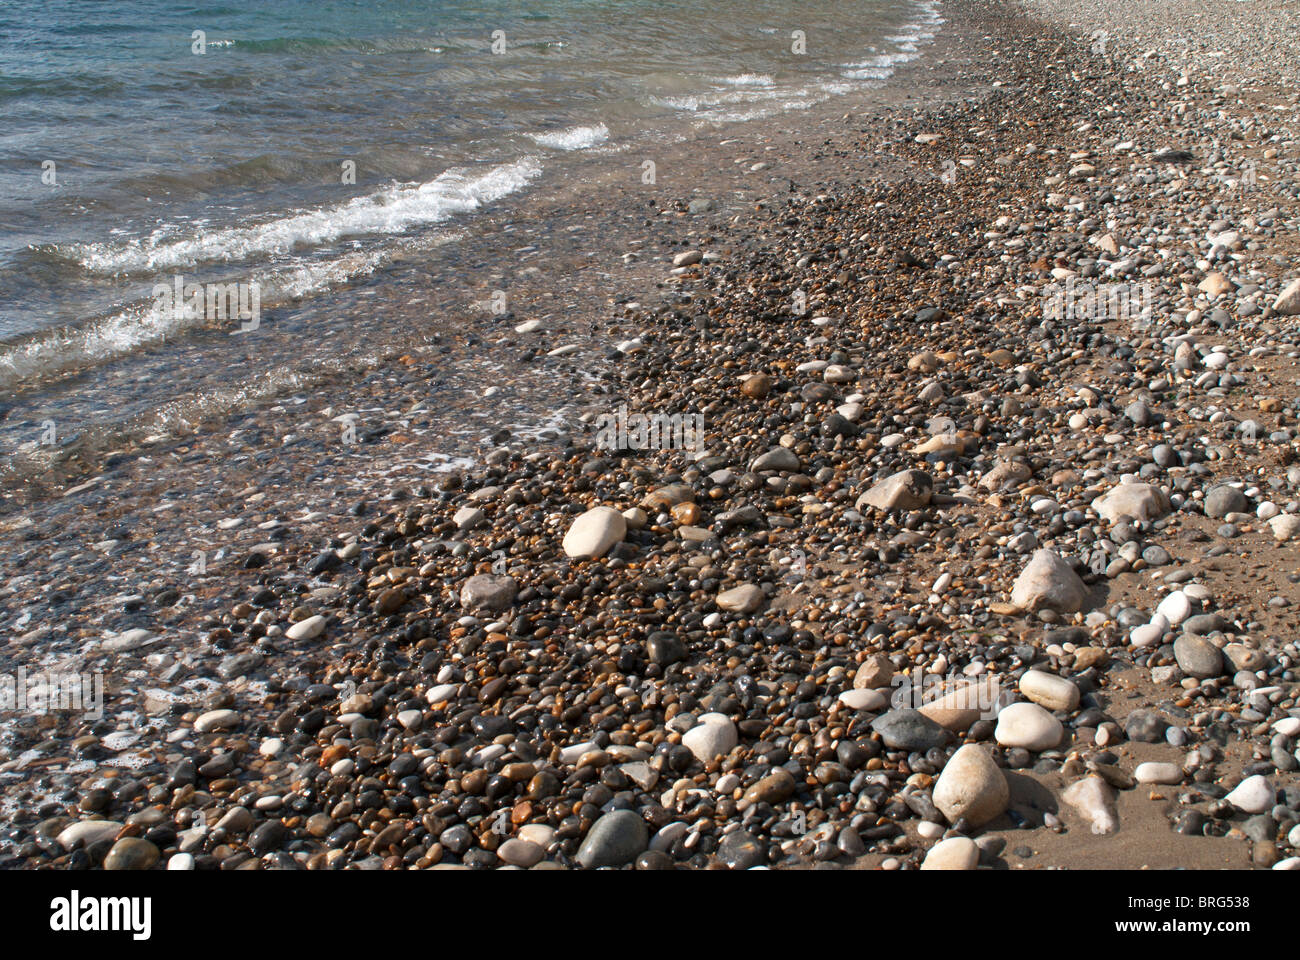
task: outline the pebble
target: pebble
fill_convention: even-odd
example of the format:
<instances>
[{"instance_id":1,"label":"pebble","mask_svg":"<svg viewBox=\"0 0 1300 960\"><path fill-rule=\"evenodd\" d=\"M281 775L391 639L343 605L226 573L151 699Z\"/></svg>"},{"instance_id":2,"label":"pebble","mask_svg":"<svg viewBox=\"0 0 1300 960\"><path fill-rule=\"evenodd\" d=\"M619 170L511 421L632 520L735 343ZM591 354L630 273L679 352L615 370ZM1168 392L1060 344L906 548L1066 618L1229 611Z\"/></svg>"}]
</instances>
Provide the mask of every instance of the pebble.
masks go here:
<instances>
[{"instance_id":1,"label":"pebble","mask_svg":"<svg viewBox=\"0 0 1300 960\"><path fill-rule=\"evenodd\" d=\"M1039 549L1032 556L1030 561L1014 582L1011 593L1011 603L1020 610L1034 612L1046 608L1065 613L1082 610L1088 597L1088 589L1069 565L1051 550Z\"/></svg>"},{"instance_id":2,"label":"pebble","mask_svg":"<svg viewBox=\"0 0 1300 960\"><path fill-rule=\"evenodd\" d=\"M1237 809L1248 814L1261 814L1271 809L1274 803L1275 791L1270 782L1262 775L1257 774L1246 778L1223 799Z\"/></svg>"},{"instance_id":3,"label":"pebble","mask_svg":"<svg viewBox=\"0 0 1300 960\"><path fill-rule=\"evenodd\" d=\"M752 584L744 584L719 593L715 601L719 609L732 613L743 614L751 613L759 608L765 600L765 596L761 588Z\"/></svg>"},{"instance_id":4,"label":"pebble","mask_svg":"<svg viewBox=\"0 0 1300 960\"><path fill-rule=\"evenodd\" d=\"M155 844L147 840L136 837L125 837L116 841L105 857L103 864L104 870L149 870L160 860L160 852Z\"/></svg>"},{"instance_id":5,"label":"pebble","mask_svg":"<svg viewBox=\"0 0 1300 960\"><path fill-rule=\"evenodd\" d=\"M1183 778L1182 770L1176 764L1164 762L1145 762L1137 766L1134 772L1134 778L1140 783L1169 784L1177 784L1182 782Z\"/></svg>"},{"instance_id":6,"label":"pebble","mask_svg":"<svg viewBox=\"0 0 1300 960\"><path fill-rule=\"evenodd\" d=\"M1188 676L1204 679L1220 676L1224 671L1223 657L1221 651L1210 641L1200 636L1184 634L1175 641L1174 652L1178 665Z\"/></svg>"},{"instance_id":7,"label":"pebble","mask_svg":"<svg viewBox=\"0 0 1300 960\"><path fill-rule=\"evenodd\" d=\"M933 802L949 821L954 824L963 819L973 827L979 827L1001 815L1006 810L1009 800L1009 788L1004 774L993 761L986 748L977 744L966 744L958 749L948 761L935 784L933 791Z\"/></svg>"},{"instance_id":8,"label":"pebble","mask_svg":"<svg viewBox=\"0 0 1300 960\"><path fill-rule=\"evenodd\" d=\"M205 733L232 728L239 724L239 716L235 711L228 709L218 709L201 714L194 722L194 730L198 733Z\"/></svg>"},{"instance_id":9,"label":"pebble","mask_svg":"<svg viewBox=\"0 0 1300 960\"><path fill-rule=\"evenodd\" d=\"M971 839L964 837L953 837L939 842L928 851L921 865L920 870L975 870L979 861L979 849Z\"/></svg>"},{"instance_id":10,"label":"pebble","mask_svg":"<svg viewBox=\"0 0 1300 960\"><path fill-rule=\"evenodd\" d=\"M627 532L626 520L619 511L601 505L585 512L573 522L563 539L562 548L569 558L601 558L615 545L623 541Z\"/></svg>"},{"instance_id":11,"label":"pebble","mask_svg":"<svg viewBox=\"0 0 1300 960\"><path fill-rule=\"evenodd\" d=\"M714 713L707 713L699 716L699 723L684 734L681 742L702 762L707 764L718 757L726 755L735 747L738 741L738 735L734 722L724 714Z\"/></svg>"},{"instance_id":12,"label":"pebble","mask_svg":"<svg viewBox=\"0 0 1300 960\"><path fill-rule=\"evenodd\" d=\"M579 864L589 869L611 866L619 866L632 862L638 855L646 850L649 844L649 833L644 820L631 810L614 810L600 816L593 824L578 850L575 858Z\"/></svg>"},{"instance_id":13,"label":"pebble","mask_svg":"<svg viewBox=\"0 0 1300 960\"><path fill-rule=\"evenodd\" d=\"M998 715L994 737L999 744L1006 747L1019 747L1035 752L1056 748L1064 735L1064 729L1060 721L1037 703L1021 703L1008 704Z\"/></svg>"},{"instance_id":14,"label":"pebble","mask_svg":"<svg viewBox=\"0 0 1300 960\"><path fill-rule=\"evenodd\" d=\"M1062 794L1062 799L1079 813L1089 825L1092 833L1100 835L1115 833L1119 828L1118 815L1115 808L1116 794L1113 787L1097 776L1090 776L1071 784Z\"/></svg>"},{"instance_id":15,"label":"pebble","mask_svg":"<svg viewBox=\"0 0 1300 960\"><path fill-rule=\"evenodd\" d=\"M1029 670L1024 673L1019 682L1019 690L1028 699L1051 711L1072 712L1077 708L1080 696L1078 687L1067 679L1037 670Z\"/></svg>"},{"instance_id":16,"label":"pebble","mask_svg":"<svg viewBox=\"0 0 1300 960\"><path fill-rule=\"evenodd\" d=\"M904 708L889 711L872 721L871 728L879 734L887 747L897 750L924 751L940 747L946 742L948 735L944 729L932 720L914 709Z\"/></svg>"}]
</instances>

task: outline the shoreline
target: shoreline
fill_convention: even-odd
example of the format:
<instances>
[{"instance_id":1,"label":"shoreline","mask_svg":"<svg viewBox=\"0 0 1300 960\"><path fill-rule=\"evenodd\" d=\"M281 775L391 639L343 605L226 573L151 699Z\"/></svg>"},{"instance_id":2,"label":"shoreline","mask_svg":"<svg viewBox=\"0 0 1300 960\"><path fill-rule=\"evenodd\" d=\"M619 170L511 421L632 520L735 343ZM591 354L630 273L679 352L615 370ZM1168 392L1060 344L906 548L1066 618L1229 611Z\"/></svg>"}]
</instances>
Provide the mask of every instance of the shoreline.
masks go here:
<instances>
[{"instance_id":1,"label":"shoreline","mask_svg":"<svg viewBox=\"0 0 1300 960\"><path fill-rule=\"evenodd\" d=\"M34 810L2 852L7 866L91 866L116 849L115 863L200 869L623 865L643 867L1090 867L1294 865L1300 819L1293 633L1294 549L1268 520L1295 515L1295 336L1268 306L1291 278L1286 211L1264 216L1296 159L1294 140L1242 145L1258 154L1260 198L1209 200L1211 175L1151 156L1170 146L1198 153L1213 136L1166 123L1157 80L1138 82L1088 43L991 4L957 4L933 51L900 72L899 82L934 83L939 95L836 122L826 110L780 145L742 128L731 199L716 174L705 198L682 191L638 205L586 183L587 197L556 203L578 225L606 206L629 226L544 251L583 279L562 292L535 276L510 319L482 321L469 344L440 343L369 372L361 387L235 419L234 432L163 444L147 461L4 518L11 625L8 666L105 673L112 701L133 703L146 728L31 718L5 742L0 784L7 806ZM464 415L453 388L424 399L446 349L487 352L504 369L521 345L504 324L542 319L546 350L578 346L532 374L536 412L568 382L587 427L546 440L514 429L465 472L416 468L418 403ZM887 708L892 679L919 672L999 681L1023 705L1021 726L958 709L925 717ZM1067 279L1155 285L1155 328L1133 328L1126 316L1044 325L1042 289ZM703 417L706 451L599 451L596 420L619 409ZM970 790L998 812L952 807L941 784L963 743L975 750ZM1057 556L1049 591L1016 610L1014 584L1040 547ZM509 209L489 215L488 237L465 257L530 246ZM1171 249L1223 219L1213 264ZM355 413L356 450L330 454L323 438ZM1099 515L1123 476L1136 513ZM1152 642L1133 642L1157 605L1171 615ZM590 244L640 256L585 267ZM572 525L582 516L601 558L584 560ZM1191 78L1178 95L1192 104L1216 97ZM901 491L881 482L910 469L926 476ZM772 162L761 187L740 169ZM1170 779L1136 784L1141 762ZM995 83L980 97L946 81ZM79 817L117 826L83 827L55 840ZM691 215L690 199L713 200L717 209ZM1231 284L1259 269L1257 292ZM51 798L71 787L81 812ZM490 409L475 434L496 434ZM1092 831L1113 813L1118 832ZM184 573L198 550L204 573Z\"/></svg>"}]
</instances>

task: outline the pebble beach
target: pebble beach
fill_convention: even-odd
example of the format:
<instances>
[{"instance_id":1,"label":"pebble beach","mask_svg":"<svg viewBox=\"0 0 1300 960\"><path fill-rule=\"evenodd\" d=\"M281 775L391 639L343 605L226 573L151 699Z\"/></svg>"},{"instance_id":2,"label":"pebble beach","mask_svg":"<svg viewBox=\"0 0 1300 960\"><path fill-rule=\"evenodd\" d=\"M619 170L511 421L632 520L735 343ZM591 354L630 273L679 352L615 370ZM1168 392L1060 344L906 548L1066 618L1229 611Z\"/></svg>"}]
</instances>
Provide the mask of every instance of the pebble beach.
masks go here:
<instances>
[{"instance_id":1,"label":"pebble beach","mask_svg":"<svg viewBox=\"0 0 1300 960\"><path fill-rule=\"evenodd\" d=\"M935 41L868 100L823 105L792 121L710 132L665 153L657 187L602 169L541 199L542 215L496 211L430 302L444 323L390 347L378 367L335 376L186 430L42 462L39 482L6 488L0 507L0 673L102 676L102 716L67 710L5 712L0 732L0 867L72 870L748 870L1300 869L1300 301L1297 7L1279 2L946 0ZM510 310L493 310L492 291L510 280Z\"/></svg>"}]
</instances>

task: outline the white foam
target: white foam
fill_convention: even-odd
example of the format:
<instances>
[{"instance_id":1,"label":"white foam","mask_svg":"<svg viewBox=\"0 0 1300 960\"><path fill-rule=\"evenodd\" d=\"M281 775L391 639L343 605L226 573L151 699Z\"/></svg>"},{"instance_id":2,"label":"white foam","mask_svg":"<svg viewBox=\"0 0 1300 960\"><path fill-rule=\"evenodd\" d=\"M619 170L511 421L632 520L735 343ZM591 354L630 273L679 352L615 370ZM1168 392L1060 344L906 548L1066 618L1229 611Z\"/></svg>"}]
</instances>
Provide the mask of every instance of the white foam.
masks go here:
<instances>
[{"instance_id":1,"label":"white foam","mask_svg":"<svg viewBox=\"0 0 1300 960\"><path fill-rule=\"evenodd\" d=\"M122 751L140 741L140 734L134 731L124 730L114 732L102 737L100 743L106 749L114 751Z\"/></svg>"},{"instance_id":2,"label":"white foam","mask_svg":"<svg viewBox=\"0 0 1300 960\"><path fill-rule=\"evenodd\" d=\"M147 238L138 238L126 243L96 243L76 246L69 252L87 271L107 275L188 267L203 263L243 260L254 256L283 255L305 246L320 246L346 237L401 233L418 226L443 222L453 216L470 212L524 188L543 171L538 159L526 156L514 162L498 165L474 177L453 169L426 183L395 185L375 193L316 210L301 212L248 227L229 227L173 240L174 226L161 229Z\"/></svg>"},{"instance_id":3,"label":"white foam","mask_svg":"<svg viewBox=\"0 0 1300 960\"><path fill-rule=\"evenodd\" d=\"M609 139L609 130L602 122L594 125L573 127L559 132L540 134L529 134L528 136L540 145L559 150L568 151L588 149L604 142Z\"/></svg>"},{"instance_id":4,"label":"white foam","mask_svg":"<svg viewBox=\"0 0 1300 960\"><path fill-rule=\"evenodd\" d=\"M771 76L760 74L747 73L735 76L719 78L718 82L734 86L747 87L772 87L776 83Z\"/></svg>"},{"instance_id":5,"label":"white foam","mask_svg":"<svg viewBox=\"0 0 1300 960\"><path fill-rule=\"evenodd\" d=\"M183 302L175 312L167 309L157 301L150 299L136 302L111 315L77 326L46 331L24 342L0 348L0 387L7 387L34 376L51 376L122 355L204 323L203 316ZM302 298L369 274L383 266L398 252L390 249L347 254L338 258L299 263L249 279L260 284L263 310L283 301ZM462 234L449 231L399 248L405 252L430 249L460 239ZM238 329L238 323L231 320L231 330Z\"/></svg>"}]
</instances>

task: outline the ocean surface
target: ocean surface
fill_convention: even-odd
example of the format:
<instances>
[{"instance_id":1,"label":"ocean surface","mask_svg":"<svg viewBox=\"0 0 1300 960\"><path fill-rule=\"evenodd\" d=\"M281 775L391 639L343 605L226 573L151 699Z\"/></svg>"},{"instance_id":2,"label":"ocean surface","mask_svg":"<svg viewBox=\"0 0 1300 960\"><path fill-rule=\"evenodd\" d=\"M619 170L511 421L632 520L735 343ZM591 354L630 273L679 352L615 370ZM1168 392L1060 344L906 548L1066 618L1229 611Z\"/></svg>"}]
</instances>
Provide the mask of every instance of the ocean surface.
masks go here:
<instances>
[{"instance_id":1,"label":"ocean surface","mask_svg":"<svg viewBox=\"0 0 1300 960\"><path fill-rule=\"evenodd\" d=\"M499 203L573 174L577 158L631 151L712 128L798 111L886 80L900 64L916 57L944 23L935 0L716 0L708 5L638 0L551 0L544 2L421 0L243 0L204 6L148 0L9 0L0 7L0 409L16 411L0 428L0 457L38 440L31 428L45 412L79 431L155 414L157 430L167 429L166 409L211 401L223 408L291 387L303 371L381 343L401 315L353 289L415 260L435 260L474 231L475 219ZM263 339L257 349L229 349L255 329Z\"/></svg>"}]
</instances>

